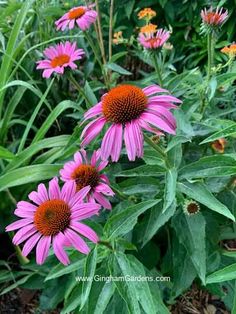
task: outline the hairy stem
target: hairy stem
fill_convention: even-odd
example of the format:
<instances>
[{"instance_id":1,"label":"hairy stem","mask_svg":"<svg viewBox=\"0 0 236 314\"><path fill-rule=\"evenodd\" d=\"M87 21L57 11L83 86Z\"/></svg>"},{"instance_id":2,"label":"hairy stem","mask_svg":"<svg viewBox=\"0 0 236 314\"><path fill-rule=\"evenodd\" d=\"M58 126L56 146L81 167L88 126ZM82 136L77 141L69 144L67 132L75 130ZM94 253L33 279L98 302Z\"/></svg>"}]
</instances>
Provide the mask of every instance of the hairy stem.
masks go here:
<instances>
[{"instance_id":1,"label":"hairy stem","mask_svg":"<svg viewBox=\"0 0 236 314\"><path fill-rule=\"evenodd\" d=\"M160 146L156 145L145 133L144 135L144 139L146 143L150 146L158 153L159 157L164 160L165 164L168 169L170 168L170 164L169 163L167 154L162 150Z\"/></svg>"},{"instance_id":2,"label":"hairy stem","mask_svg":"<svg viewBox=\"0 0 236 314\"><path fill-rule=\"evenodd\" d=\"M111 0L110 7L110 12L109 27L109 62L112 56L112 41L113 25L113 16L114 4L114 0Z\"/></svg>"},{"instance_id":3,"label":"hairy stem","mask_svg":"<svg viewBox=\"0 0 236 314\"><path fill-rule=\"evenodd\" d=\"M97 20L98 30L100 44L101 52L102 57L104 65L106 64L105 50L104 45L102 33L101 22L101 20L99 6L98 0L95 0L97 14L98 14Z\"/></svg>"},{"instance_id":4,"label":"hairy stem","mask_svg":"<svg viewBox=\"0 0 236 314\"><path fill-rule=\"evenodd\" d=\"M163 86L163 82L160 69L157 61L157 57L154 53L153 55L153 59L154 65L158 79L158 82L161 87Z\"/></svg>"}]
</instances>

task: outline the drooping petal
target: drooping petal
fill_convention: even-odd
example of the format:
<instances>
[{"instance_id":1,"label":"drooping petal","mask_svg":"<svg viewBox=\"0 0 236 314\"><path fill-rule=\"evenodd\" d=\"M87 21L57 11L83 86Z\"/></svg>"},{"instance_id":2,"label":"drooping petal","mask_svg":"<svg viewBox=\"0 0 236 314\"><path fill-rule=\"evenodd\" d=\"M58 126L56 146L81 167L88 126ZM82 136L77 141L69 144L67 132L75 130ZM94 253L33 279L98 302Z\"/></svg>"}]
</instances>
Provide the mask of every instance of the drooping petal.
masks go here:
<instances>
[{"instance_id":1,"label":"drooping petal","mask_svg":"<svg viewBox=\"0 0 236 314\"><path fill-rule=\"evenodd\" d=\"M25 243L23 247L22 254L22 255L26 257L32 250L35 246L42 235L39 233L35 233L37 234L32 235Z\"/></svg>"},{"instance_id":2,"label":"drooping petal","mask_svg":"<svg viewBox=\"0 0 236 314\"><path fill-rule=\"evenodd\" d=\"M51 236L43 236L38 242L36 249L36 263L40 265L44 263L48 255L51 242Z\"/></svg>"},{"instance_id":3,"label":"drooping petal","mask_svg":"<svg viewBox=\"0 0 236 314\"><path fill-rule=\"evenodd\" d=\"M64 233L65 235L76 249L82 253L87 254L91 251L90 250L88 246L84 240L74 231L70 229L66 229Z\"/></svg>"},{"instance_id":4,"label":"drooping petal","mask_svg":"<svg viewBox=\"0 0 236 314\"><path fill-rule=\"evenodd\" d=\"M70 261L67 254L66 253L63 247L65 244L67 239L66 239L65 235L61 232L54 236L53 241L53 249L55 254L62 264L67 265L71 262Z\"/></svg>"}]
</instances>

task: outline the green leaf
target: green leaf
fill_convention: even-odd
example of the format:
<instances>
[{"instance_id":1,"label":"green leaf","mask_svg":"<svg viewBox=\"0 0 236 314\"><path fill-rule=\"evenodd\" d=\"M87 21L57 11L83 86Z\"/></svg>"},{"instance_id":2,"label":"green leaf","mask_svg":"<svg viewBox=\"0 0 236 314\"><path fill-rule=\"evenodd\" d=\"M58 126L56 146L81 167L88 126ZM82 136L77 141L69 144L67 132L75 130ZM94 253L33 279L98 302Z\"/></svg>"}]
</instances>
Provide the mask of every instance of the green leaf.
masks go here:
<instances>
[{"instance_id":1,"label":"green leaf","mask_svg":"<svg viewBox=\"0 0 236 314\"><path fill-rule=\"evenodd\" d=\"M223 215L228 218L234 221L235 221L235 218L228 208L214 197L214 196L208 189L204 184L199 182L193 183L183 182L185 183L178 183L177 186L179 190L179 191L183 193L206 206L207 207L216 212Z\"/></svg>"},{"instance_id":2,"label":"green leaf","mask_svg":"<svg viewBox=\"0 0 236 314\"><path fill-rule=\"evenodd\" d=\"M113 63L120 58L126 55L127 55L127 51L123 51L118 53L117 53L113 55L112 56L110 60L111 63Z\"/></svg>"},{"instance_id":3,"label":"green leaf","mask_svg":"<svg viewBox=\"0 0 236 314\"><path fill-rule=\"evenodd\" d=\"M109 217L109 218L106 223L104 228L104 232L108 233L109 238L113 238L124 235L131 231L137 222L138 216L150 208L157 204L161 200L151 200L149 201L145 201L127 208L120 212Z\"/></svg>"},{"instance_id":4,"label":"green leaf","mask_svg":"<svg viewBox=\"0 0 236 314\"><path fill-rule=\"evenodd\" d=\"M118 65L115 63L109 63L105 66L109 69L120 74L125 75L130 75L133 74L122 67Z\"/></svg>"},{"instance_id":5,"label":"green leaf","mask_svg":"<svg viewBox=\"0 0 236 314\"><path fill-rule=\"evenodd\" d=\"M161 175L159 174L164 174L166 170L165 168L157 165L144 165L131 169L123 171L117 174L116 176L132 177L149 176L153 176L153 177Z\"/></svg>"},{"instance_id":6,"label":"green leaf","mask_svg":"<svg viewBox=\"0 0 236 314\"><path fill-rule=\"evenodd\" d=\"M171 205L174 202L176 193L177 172L177 171L176 167L171 169L169 169L166 171L166 175L164 197L163 212L165 212Z\"/></svg>"},{"instance_id":7,"label":"green leaf","mask_svg":"<svg viewBox=\"0 0 236 314\"><path fill-rule=\"evenodd\" d=\"M94 314L100 314L104 312L111 298L114 293L115 289L115 285L111 282L105 282L103 287L101 290L97 299L96 306L93 308L95 309L93 313Z\"/></svg>"},{"instance_id":8,"label":"green leaf","mask_svg":"<svg viewBox=\"0 0 236 314\"><path fill-rule=\"evenodd\" d=\"M58 104L49 115L45 121L37 132L32 142L32 144L37 142L43 138L51 126L56 120L59 115L66 110L71 108L75 109L79 110L78 109L75 103L71 101L67 100L65 100Z\"/></svg>"},{"instance_id":9,"label":"green leaf","mask_svg":"<svg viewBox=\"0 0 236 314\"><path fill-rule=\"evenodd\" d=\"M134 283L131 281L126 280L122 281L117 280L119 281L114 281L114 282L119 293L121 297L122 297L126 304L128 309L128 313L133 314L141 314L138 299L136 295L135 290ZM129 263L125 255L125 254L117 252L113 257L113 261L111 275L113 277L122 277L126 278L126 276L131 274L131 271Z\"/></svg>"},{"instance_id":10,"label":"green leaf","mask_svg":"<svg viewBox=\"0 0 236 314\"><path fill-rule=\"evenodd\" d=\"M86 259L84 271L84 277L87 278L93 278L95 273L97 262L97 246L95 246L95 247L89 254ZM86 280L88 281L83 281L82 287L82 291L81 300L80 310L82 310L88 299L92 284L92 280Z\"/></svg>"},{"instance_id":11,"label":"green leaf","mask_svg":"<svg viewBox=\"0 0 236 314\"><path fill-rule=\"evenodd\" d=\"M229 136L235 136L236 134L236 124L234 124L219 131L215 133L201 142L200 144L203 144L214 141L220 138L225 138Z\"/></svg>"},{"instance_id":12,"label":"green leaf","mask_svg":"<svg viewBox=\"0 0 236 314\"><path fill-rule=\"evenodd\" d=\"M195 162L188 165L180 169L179 174L181 178L190 179L188 178L216 177L227 176L232 175L236 173L236 160L230 156L224 155L214 155L216 156L212 156L204 157Z\"/></svg>"},{"instance_id":13,"label":"green leaf","mask_svg":"<svg viewBox=\"0 0 236 314\"><path fill-rule=\"evenodd\" d=\"M147 243L168 220L172 217L175 212L176 207L176 203L174 201L169 208L163 213L162 211L163 205L164 204L160 203L156 205L151 209L149 214L148 216L144 218L144 220L142 224L138 229L138 240L141 244L142 242L142 247L146 245Z\"/></svg>"},{"instance_id":14,"label":"green leaf","mask_svg":"<svg viewBox=\"0 0 236 314\"><path fill-rule=\"evenodd\" d=\"M0 158L5 159L12 159L14 158L14 154L5 148L1 146L0 147Z\"/></svg>"},{"instance_id":15,"label":"green leaf","mask_svg":"<svg viewBox=\"0 0 236 314\"><path fill-rule=\"evenodd\" d=\"M228 266L227 266L224 268L213 273L208 276L207 275L206 282L208 284L222 282L223 282L236 279L236 263L233 264Z\"/></svg>"},{"instance_id":16,"label":"green leaf","mask_svg":"<svg viewBox=\"0 0 236 314\"><path fill-rule=\"evenodd\" d=\"M34 155L40 151L47 148L60 147L64 147L67 143L70 137L69 135L60 135L62 136L57 136L45 139L42 140L36 143L31 145L23 151L15 156L13 160L7 166L5 171L8 171L18 167L24 163Z\"/></svg>"},{"instance_id":17,"label":"green leaf","mask_svg":"<svg viewBox=\"0 0 236 314\"><path fill-rule=\"evenodd\" d=\"M172 255L173 263L173 276L172 280L173 284L171 296L171 300L176 298L177 297L190 287L192 283L196 276L196 271L194 266L184 246L180 243L179 244L179 240L176 235L173 239Z\"/></svg>"},{"instance_id":18,"label":"green leaf","mask_svg":"<svg viewBox=\"0 0 236 314\"><path fill-rule=\"evenodd\" d=\"M201 213L195 214L197 215L188 216L182 212L178 212L172 219L172 225L176 232L177 237L179 238L179 242L183 245L188 253L188 255L191 259L194 266L203 284L205 284L206 266L206 254L205 235L205 231L206 223L204 218Z\"/></svg>"},{"instance_id":19,"label":"green leaf","mask_svg":"<svg viewBox=\"0 0 236 314\"><path fill-rule=\"evenodd\" d=\"M19 33L20 35L21 28L23 25L27 14L34 1L32 0L28 0L23 2L23 4L19 13L16 18L10 34L5 53L1 61L1 66L0 71L1 75L0 82L0 91L7 81L7 79L13 65L13 56L16 57L16 55L14 55L17 44ZM4 90L0 92L0 117L1 119L1 115L3 102L3 100L5 92Z\"/></svg>"},{"instance_id":20,"label":"green leaf","mask_svg":"<svg viewBox=\"0 0 236 314\"><path fill-rule=\"evenodd\" d=\"M64 265L60 264L59 264L52 268L48 275L46 276L45 281L51 280L66 275L84 268L85 259L84 256L80 256L82 257L78 260L78 256L77 259L75 262L73 262L66 267Z\"/></svg>"},{"instance_id":21,"label":"green leaf","mask_svg":"<svg viewBox=\"0 0 236 314\"><path fill-rule=\"evenodd\" d=\"M58 175L58 171L61 169L62 165L60 164L54 165L50 165L45 164L41 165L36 165L24 167L11 171L10 171L6 174L0 177L0 191L2 191L10 187L19 186L23 184L34 182L42 181L43 180L50 179L53 177Z\"/></svg>"},{"instance_id":22,"label":"green leaf","mask_svg":"<svg viewBox=\"0 0 236 314\"><path fill-rule=\"evenodd\" d=\"M96 97L88 82L86 80L84 88L84 92L87 97L88 101L89 99L90 104L94 105L98 102ZM87 104L88 106L90 105L88 104Z\"/></svg>"},{"instance_id":23,"label":"green leaf","mask_svg":"<svg viewBox=\"0 0 236 314\"><path fill-rule=\"evenodd\" d=\"M144 280L139 280L141 281L134 281L133 283L135 290L136 296L144 311L148 314L154 314L156 313L156 309L152 294L151 293L150 288L148 282ZM147 276L144 267L135 257L131 255L127 255L127 259L129 263L130 267L129 273L126 274L128 275L138 277L140 276L145 277ZM125 255L121 255L122 259L126 258L125 257Z\"/></svg>"}]
</instances>

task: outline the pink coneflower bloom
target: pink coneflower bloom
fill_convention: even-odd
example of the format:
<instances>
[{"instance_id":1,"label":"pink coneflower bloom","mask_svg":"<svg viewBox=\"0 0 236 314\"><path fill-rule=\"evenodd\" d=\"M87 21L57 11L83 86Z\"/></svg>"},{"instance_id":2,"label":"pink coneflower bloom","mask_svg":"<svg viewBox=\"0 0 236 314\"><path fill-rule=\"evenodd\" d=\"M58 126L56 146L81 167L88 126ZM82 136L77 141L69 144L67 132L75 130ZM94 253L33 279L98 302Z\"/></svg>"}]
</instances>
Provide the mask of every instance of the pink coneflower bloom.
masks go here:
<instances>
[{"instance_id":1,"label":"pink coneflower bloom","mask_svg":"<svg viewBox=\"0 0 236 314\"><path fill-rule=\"evenodd\" d=\"M90 161L87 157L86 151L82 149L82 150L74 154L74 161L68 161L60 171L61 179L66 182L72 180L76 183L77 191L79 191L85 187L90 185L90 190L87 196L88 201L91 202L97 201L99 203L106 209L111 209L111 205L105 196L112 196L115 194L109 186L109 181L106 175L102 174L101 171L107 166L108 162L100 160L100 150L94 152Z\"/></svg>"},{"instance_id":2,"label":"pink coneflower bloom","mask_svg":"<svg viewBox=\"0 0 236 314\"><path fill-rule=\"evenodd\" d=\"M96 5L92 4L94 5L85 6L81 6L72 8L70 11L65 14L58 20L55 23L57 30L61 29L63 31L68 27L69 29L73 29L75 25L75 21L81 30L87 30L90 26L92 24L96 21L97 16L97 12L91 9Z\"/></svg>"},{"instance_id":3,"label":"pink coneflower bloom","mask_svg":"<svg viewBox=\"0 0 236 314\"><path fill-rule=\"evenodd\" d=\"M85 113L85 120L98 116L86 126L81 135L83 139L82 145L85 146L91 142L101 131L105 125L110 125L103 138L101 146L101 156L102 160L106 160L111 156L112 161L118 161L121 153L123 134L124 130L124 140L129 160L133 161L137 157L143 157L143 135L142 128L159 135L161 130L171 134L175 134L176 126L176 122L174 116L169 110L176 107L172 102L181 103L180 100L170 95L162 94L154 95L160 93L167 93L168 91L156 85L152 85L142 89L136 86L125 84L113 88L106 94L102 97L101 101Z\"/></svg>"},{"instance_id":4,"label":"pink coneflower bloom","mask_svg":"<svg viewBox=\"0 0 236 314\"><path fill-rule=\"evenodd\" d=\"M73 61L79 60L83 57L85 53L83 49L76 49L76 43L72 44L68 41L64 43L60 43L55 46L51 46L47 48L44 50L44 54L47 59L43 60L37 61L37 69L44 69L43 73L43 77L48 78L50 77L53 72L55 72L59 74L63 74L64 72L64 68L69 67L72 69L77 69L77 65Z\"/></svg>"},{"instance_id":5,"label":"pink coneflower bloom","mask_svg":"<svg viewBox=\"0 0 236 314\"><path fill-rule=\"evenodd\" d=\"M140 33L138 39L140 43L144 48L149 49L156 49L163 46L164 43L168 40L170 36L170 32L163 29L160 29L155 33L148 34Z\"/></svg>"},{"instance_id":6,"label":"pink coneflower bloom","mask_svg":"<svg viewBox=\"0 0 236 314\"><path fill-rule=\"evenodd\" d=\"M218 6L215 12L212 7L212 5L208 11L205 7L205 9L201 11L202 22L205 24L214 26L218 26L223 24L227 18L228 16L228 12L226 9L223 13L223 8L219 9Z\"/></svg>"},{"instance_id":7,"label":"pink coneflower bloom","mask_svg":"<svg viewBox=\"0 0 236 314\"><path fill-rule=\"evenodd\" d=\"M48 254L51 243L55 254L60 261L65 265L69 264L69 259L63 247L68 244L74 247L83 254L88 254L90 250L86 242L82 239L80 235L84 236L94 243L98 243L98 237L94 231L89 227L80 221L99 213L98 212L101 206L95 203L83 203L83 199L89 191L91 187L85 187L76 193L76 185L74 181L66 182L60 191L57 177L49 181L49 189L47 190L44 184L39 184L38 190L30 193L29 198L34 204L24 201L18 202L15 214L22 219L12 223L6 229L6 231L18 230L13 239L13 244L18 245L25 241L22 253L26 257L36 245L36 263L43 264Z\"/></svg>"}]
</instances>

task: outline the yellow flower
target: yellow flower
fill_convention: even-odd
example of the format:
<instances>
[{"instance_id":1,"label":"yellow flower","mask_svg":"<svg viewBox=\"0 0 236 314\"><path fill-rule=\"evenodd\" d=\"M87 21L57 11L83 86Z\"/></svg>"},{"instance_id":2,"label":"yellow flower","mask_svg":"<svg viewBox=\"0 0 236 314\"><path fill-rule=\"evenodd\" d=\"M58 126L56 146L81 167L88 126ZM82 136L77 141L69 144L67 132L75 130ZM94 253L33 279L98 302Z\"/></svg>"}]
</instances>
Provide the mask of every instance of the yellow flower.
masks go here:
<instances>
[{"instance_id":1,"label":"yellow flower","mask_svg":"<svg viewBox=\"0 0 236 314\"><path fill-rule=\"evenodd\" d=\"M149 23L150 24L144 25L146 26L141 27L140 32L143 33L148 34L152 34L156 32L157 30L157 25Z\"/></svg>"},{"instance_id":2,"label":"yellow flower","mask_svg":"<svg viewBox=\"0 0 236 314\"><path fill-rule=\"evenodd\" d=\"M221 48L221 52L226 54L230 56L231 57L235 57L236 55L236 44L234 43L232 44L228 47L224 47L222 50Z\"/></svg>"},{"instance_id":3,"label":"yellow flower","mask_svg":"<svg viewBox=\"0 0 236 314\"><path fill-rule=\"evenodd\" d=\"M118 45L118 44L123 42L122 31L121 31L114 33L113 38L113 43Z\"/></svg>"},{"instance_id":4,"label":"yellow flower","mask_svg":"<svg viewBox=\"0 0 236 314\"><path fill-rule=\"evenodd\" d=\"M149 21L154 17L156 16L156 12L150 8L145 8L138 13L138 18L141 19L145 19Z\"/></svg>"}]
</instances>

